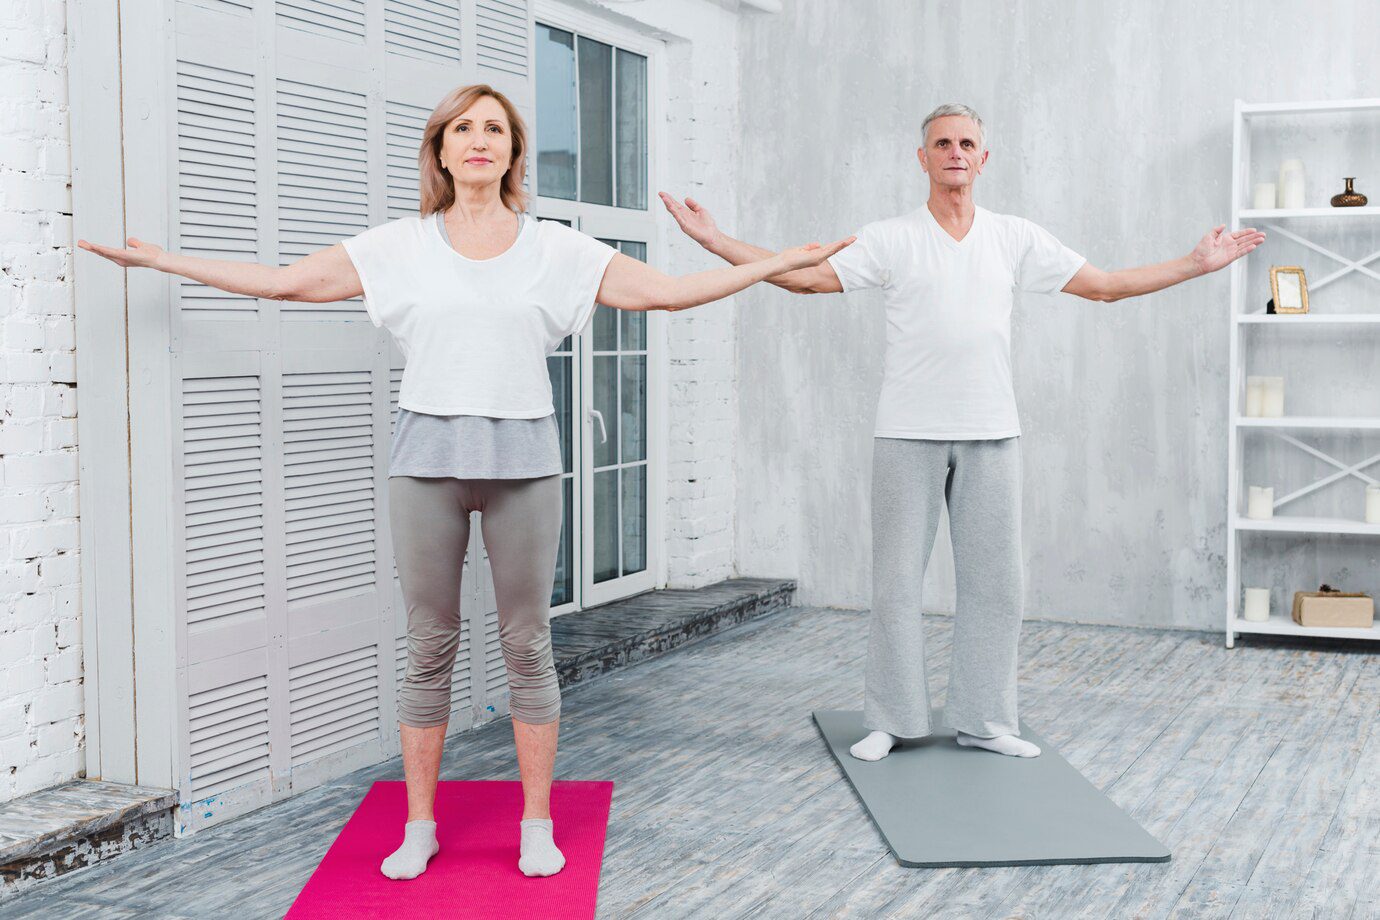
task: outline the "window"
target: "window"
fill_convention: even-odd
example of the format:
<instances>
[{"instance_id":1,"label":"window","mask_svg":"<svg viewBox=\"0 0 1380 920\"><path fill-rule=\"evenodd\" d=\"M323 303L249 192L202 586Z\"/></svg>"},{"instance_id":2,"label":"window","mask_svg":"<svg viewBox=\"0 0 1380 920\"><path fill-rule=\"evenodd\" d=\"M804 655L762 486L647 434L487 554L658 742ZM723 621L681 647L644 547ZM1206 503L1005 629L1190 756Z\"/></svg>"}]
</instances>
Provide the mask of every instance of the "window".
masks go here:
<instances>
[{"instance_id":1,"label":"window","mask_svg":"<svg viewBox=\"0 0 1380 920\"><path fill-rule=\"evenodd\" d=\"M552 596L553 613L589 606L655 586L662 487L658 478L659 434L649 423L662 380L659 369L661 314L621 311L599 305L587 329L565 341L548 359L563 451L565 517ZM536 27L536 214L544 219L561 221L640 260L652 262L655 223L648 206L651 178L650 47L635 36L623 37L572 13L544 17L539 9Z\"/></svg>"},{"instance_id":2,"label":"window","mask_svg":"<svg viewBox=\"0 0 1380 920\"><path fill-rule=\"evenodd\" d=\"M643 55L539 22L537 28L537 145L538 196L642 210L647 209L647 58Z\"/></svg>"}]
</instances>

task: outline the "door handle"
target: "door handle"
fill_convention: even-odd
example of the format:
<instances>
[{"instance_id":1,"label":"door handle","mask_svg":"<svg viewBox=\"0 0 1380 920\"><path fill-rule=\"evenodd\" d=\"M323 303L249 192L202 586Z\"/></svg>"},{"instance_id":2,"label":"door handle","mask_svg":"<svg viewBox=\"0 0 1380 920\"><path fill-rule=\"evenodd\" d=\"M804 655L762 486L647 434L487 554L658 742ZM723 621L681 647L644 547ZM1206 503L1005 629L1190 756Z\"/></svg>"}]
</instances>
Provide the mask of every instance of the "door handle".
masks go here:
<instances>
[{"instance_id":1,"label":"door handle","mask_svg":"<svg viewBox=\"0 0 1380 920\"><path fill-rule=\"evenodd\" d=\"M590 408L588 411L588 416L598 421L601 433L601 444L607 442L607 434L604 419L602 413L596 409Z\"/></svg>"}]
</instances>

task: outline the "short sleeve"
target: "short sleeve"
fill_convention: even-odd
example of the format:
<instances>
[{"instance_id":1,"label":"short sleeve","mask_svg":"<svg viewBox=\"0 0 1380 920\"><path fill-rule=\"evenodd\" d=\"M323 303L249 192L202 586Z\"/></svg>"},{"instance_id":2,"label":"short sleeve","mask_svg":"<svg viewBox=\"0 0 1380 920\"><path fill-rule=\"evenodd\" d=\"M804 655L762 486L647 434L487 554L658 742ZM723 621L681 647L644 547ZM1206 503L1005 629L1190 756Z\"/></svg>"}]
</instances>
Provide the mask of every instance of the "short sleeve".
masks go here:
<instances>
[{"instance_id":1,"label":"short sleeve","mask_svg":"<svg viewBox=\"0 0 1380 920\"><path fill-rule=\"evenodd\" d=\"M1064 245L1045 229L1028 220L1022 220L1020 252L1015 271L1016 286L1023 291L1048 294L1060 291L1086 262L1085 258Z\"/></svg>"},{"instance_id":2,"label":"short sleeve","mask_svg":"<svg viewBox=\"0 0 1380 920\"><path fill-rule=\"evenodd\" d=\"M579 332L587 325L597 305L596 298L607 266L619 250L610 245L556 221L541 221L548 227L553 245L549 254L555 263L550 267L549 276L560 284L562 294L559 304L558 325L563 329L559 338Z\"/></svg>"},{"instance_id":3,"label":"short sleeve","mask_svg":"<svg viewBox=\"0 0 1380 920\"><path fill-rule=\"evenodd\" d=\"M341 242L355 268L361 282L366 313L374 326L381 327L388 313L391 268L397 264L401 255L397 239L399 232L398 222L395 221L370 228Z\"/></svg>"},{"instance_id":4,"label":"short sleeve","mask_svg":"<svg viewBox=\"0 0 1380 920\"><path fill-rule=\"evenodd\" d=\"M886 287L890 284L893 268L889 235L881 222L872 222L857 230L855 241L827 259L839 279L844 292Z\"/></svg>"}]
</instances>

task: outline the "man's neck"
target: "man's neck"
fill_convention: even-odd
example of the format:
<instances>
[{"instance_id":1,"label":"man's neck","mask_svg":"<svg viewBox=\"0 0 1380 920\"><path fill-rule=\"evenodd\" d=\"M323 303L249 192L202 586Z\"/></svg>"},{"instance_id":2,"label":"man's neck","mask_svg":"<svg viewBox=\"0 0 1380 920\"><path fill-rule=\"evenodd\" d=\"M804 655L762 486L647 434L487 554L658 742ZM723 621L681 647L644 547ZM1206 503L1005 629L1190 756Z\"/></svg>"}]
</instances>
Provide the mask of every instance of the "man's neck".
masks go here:
<instances>
[{"instance_id":1,"label":"man's neck","mask_svg":"<svg viewBox=\"0 0 1380 920\"><path fill-rule=\"evenodd\" d=\"M975 214L975 203L973 199L971 185L955 188L949 188L932 185L927 207L940 225L949 228L964 230L971 225Z\"/></svg>"}]
</instances>

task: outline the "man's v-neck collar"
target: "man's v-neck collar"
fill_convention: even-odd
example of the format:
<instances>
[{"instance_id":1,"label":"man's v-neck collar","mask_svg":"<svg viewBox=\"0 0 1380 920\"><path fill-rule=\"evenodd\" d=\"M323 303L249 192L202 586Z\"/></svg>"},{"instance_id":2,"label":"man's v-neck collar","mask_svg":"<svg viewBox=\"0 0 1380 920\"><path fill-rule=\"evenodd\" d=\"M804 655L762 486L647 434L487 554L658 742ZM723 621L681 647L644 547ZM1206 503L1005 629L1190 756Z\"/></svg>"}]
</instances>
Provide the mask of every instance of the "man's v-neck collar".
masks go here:
<instances>
[{"instance_id":1,"label":"man's v-neck collar","mask_svg":"<svg viewBox=\"0 0 1380 920\"><path fill-rule=\"evenodd\" d=\"M959 250L969 246L979 225L983 220L981 207L975 207L973 220L967 232L961 240L955 239L939 222L926 203L921 208L932 230L945 245L954 250Z\"/></svg>"}]
</instances>

